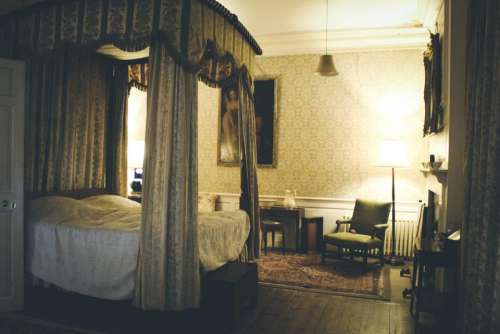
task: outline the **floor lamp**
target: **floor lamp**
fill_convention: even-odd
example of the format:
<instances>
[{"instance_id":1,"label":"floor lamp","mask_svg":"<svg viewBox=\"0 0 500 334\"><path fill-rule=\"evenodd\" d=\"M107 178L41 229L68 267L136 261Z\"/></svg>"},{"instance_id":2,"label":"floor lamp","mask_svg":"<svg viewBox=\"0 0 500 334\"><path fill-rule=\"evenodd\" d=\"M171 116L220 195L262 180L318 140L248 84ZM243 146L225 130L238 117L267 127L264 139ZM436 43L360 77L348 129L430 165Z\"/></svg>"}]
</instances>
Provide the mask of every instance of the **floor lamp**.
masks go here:
<instances>
[{"instance_id":1,"label":"floor lamp","mask_svg":"<svg viewBox=\"0 0 500 334\"><path fill-rule=\"evenodd\" d=\"M392 172L392 219L391 254L386 259L386 263L393 265L401 265L404 263L402 258L398 257L396 254L396 223L395 200L395 168L406 167L408 166L408 161L404 142L396 140L386 140L381 143L380 151L377 166L382 167L390 167Z\"/></svg>"}]
</instances>

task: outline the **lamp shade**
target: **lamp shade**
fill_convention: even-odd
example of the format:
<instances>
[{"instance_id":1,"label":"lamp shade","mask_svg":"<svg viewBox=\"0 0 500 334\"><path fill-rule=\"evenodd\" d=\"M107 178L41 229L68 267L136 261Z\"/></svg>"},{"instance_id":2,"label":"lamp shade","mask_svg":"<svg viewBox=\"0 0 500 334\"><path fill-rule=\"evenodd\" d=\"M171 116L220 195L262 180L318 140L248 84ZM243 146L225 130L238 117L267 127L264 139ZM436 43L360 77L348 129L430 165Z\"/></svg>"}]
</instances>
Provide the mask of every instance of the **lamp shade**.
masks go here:
<instances>
[{"instance_id":1,"label":"lamp shade","mask_svg":"<svg viewBox=\"0 0 500 334\"><path fill-rule=\"evenodd\" d=\"M380 146L380 150L377 163L377 166L382 167L408 167L409 163L407 155L407 151L405 145L402 141L394 140L384 140Z\"/></svg>"},{"instance_id":2,"label":"lamp shade","mask_svg":"<svg viewBox=\"0 0 500 334\"><path fill-rule=\"evenodd\" d=\"M338 75L337 69L335 68L335 64L333 63L333 59L332 55L323 55L319 58L319 62L318 67L316 70L315 74L327 77L332 77Z\"/></svg>"},{"instance_id":3,"label":"lamp shade","mask_svg":"<svg viewBox=\"0 0 500 334\"><path fill-rule=\"evenodd\" d=\"M144 154L144 150L145 142L141 140L133 140L128 142L127 156L128 160L128 168L143 168Z\"/></svg>"},{"instance_id":4,"label":"lamp shade","mask_svg":"<svg viewBox=\"0 0 500 334\"><path fill-rule=\"evenodd\" d=\"M334 64L332 55L325 54L320 57L320 60L316 71L315 74L323 76L334 76L338 75L338 73L336 69Z\"/></svg>"}]
</instances>

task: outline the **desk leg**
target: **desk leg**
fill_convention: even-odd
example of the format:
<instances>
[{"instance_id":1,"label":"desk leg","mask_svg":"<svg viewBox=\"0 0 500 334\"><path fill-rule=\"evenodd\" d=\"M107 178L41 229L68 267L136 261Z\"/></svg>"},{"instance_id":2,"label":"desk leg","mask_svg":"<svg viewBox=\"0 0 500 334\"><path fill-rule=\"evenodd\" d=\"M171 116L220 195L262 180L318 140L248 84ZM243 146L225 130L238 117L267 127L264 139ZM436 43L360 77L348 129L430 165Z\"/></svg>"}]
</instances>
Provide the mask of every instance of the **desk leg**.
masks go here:
<instances>
[{"instance_id":1,"label":"desk leg","mask_svg":"<svg viewBox=\"0 0 500 334\"><path fill-rule=\"evenodd\" d=\"M296 252L299 253L300 251L300 237L299 233L302 226L302 219L300 215L300 213L296 221L297 222L296 227Z\"/></svg>"},{"instance_id":2,"label":"desk leg","mask_svg":"<svg viewBox=\"0 0 500 334\"><path fill-rule=\"evenodd\" d=\"M300 232L301 238L301 244L302 252L304 253L308 253L308 249L309 247L307 238L308 236L308 224L307 220L303 220L302 223L302 227Z\"/></svg>"},{"instance_id":3,"label":"desk leg","mask_svg":"<svg viewBox=\"0 0 500 334\"><path fill-rule=\"evenodd\" d=\"M421 299L422 298L421 291L424 287L423 286L423 272L424 268L423 263L418 263L418 261L417 260L418 274L416 290L416 298L414 326L414 333L418 333L418 327Z\"/></svg>"},{"instance_id":4,"label":"desk leg","mask_svg":"<svg viewBox=\"0 0 500 334\"><path fill-rule=\"evenodd\" d=\"M415 299L417 271L418 270L417 263L418 263L416 254L414 254L413 263L413 267L411 281L411 286L412 292L411 290L410 310L410 315L414 316L413 309Z\"/></svg>"}]
</instances>

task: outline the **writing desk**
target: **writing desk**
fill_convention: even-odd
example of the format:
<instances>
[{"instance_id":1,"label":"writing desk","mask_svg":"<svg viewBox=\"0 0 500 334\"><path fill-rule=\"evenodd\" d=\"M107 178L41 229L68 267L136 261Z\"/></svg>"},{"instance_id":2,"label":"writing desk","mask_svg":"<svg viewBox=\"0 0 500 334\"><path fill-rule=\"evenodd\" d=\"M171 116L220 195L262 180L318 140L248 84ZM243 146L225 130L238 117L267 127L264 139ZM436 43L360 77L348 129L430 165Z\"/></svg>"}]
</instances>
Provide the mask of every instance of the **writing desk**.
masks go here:
<instances>
[{"instance_id":1,"label":"writing desk","mask_svg":"<svg viewBox=\"0 0 500 334\"><path fill-rule=\"evenodd\" d=\"M278 221L282 223L286 226L291 226L287 232L287 238L286 243L293 242L295 243L295 248L296 252L299 252L301 248L300 247L300 233L305 212L305 209L300 207L292 208L288 208L280 206L274 206L270 207L260 207L261 217L262 220L274 220ZM291 249L285 244L285 248Z\"/></svg>"}]
</instances>

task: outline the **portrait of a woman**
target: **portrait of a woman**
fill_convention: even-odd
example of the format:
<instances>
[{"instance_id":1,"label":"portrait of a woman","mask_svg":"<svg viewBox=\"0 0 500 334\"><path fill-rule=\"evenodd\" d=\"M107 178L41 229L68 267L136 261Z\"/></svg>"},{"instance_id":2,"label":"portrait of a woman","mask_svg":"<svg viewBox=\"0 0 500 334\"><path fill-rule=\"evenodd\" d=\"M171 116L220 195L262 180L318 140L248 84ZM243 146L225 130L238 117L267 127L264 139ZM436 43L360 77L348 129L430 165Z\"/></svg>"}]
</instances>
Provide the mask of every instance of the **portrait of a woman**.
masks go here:
<instances>
[{"instance_id":1,"label":"portrait of a woman","mask_svg":"<svg viewBox=\"0 0 500 334\"><path fill-rule=\"evenodd\" d=\"M219 161L223 163L239 163L239 139L238 116L239 102L237 88L235 85L230 85L222 88L221 101L221 117L220 122L221 126L220 133L220 146L219 153L220 151Z\"/></svg>"}]
</instances>

